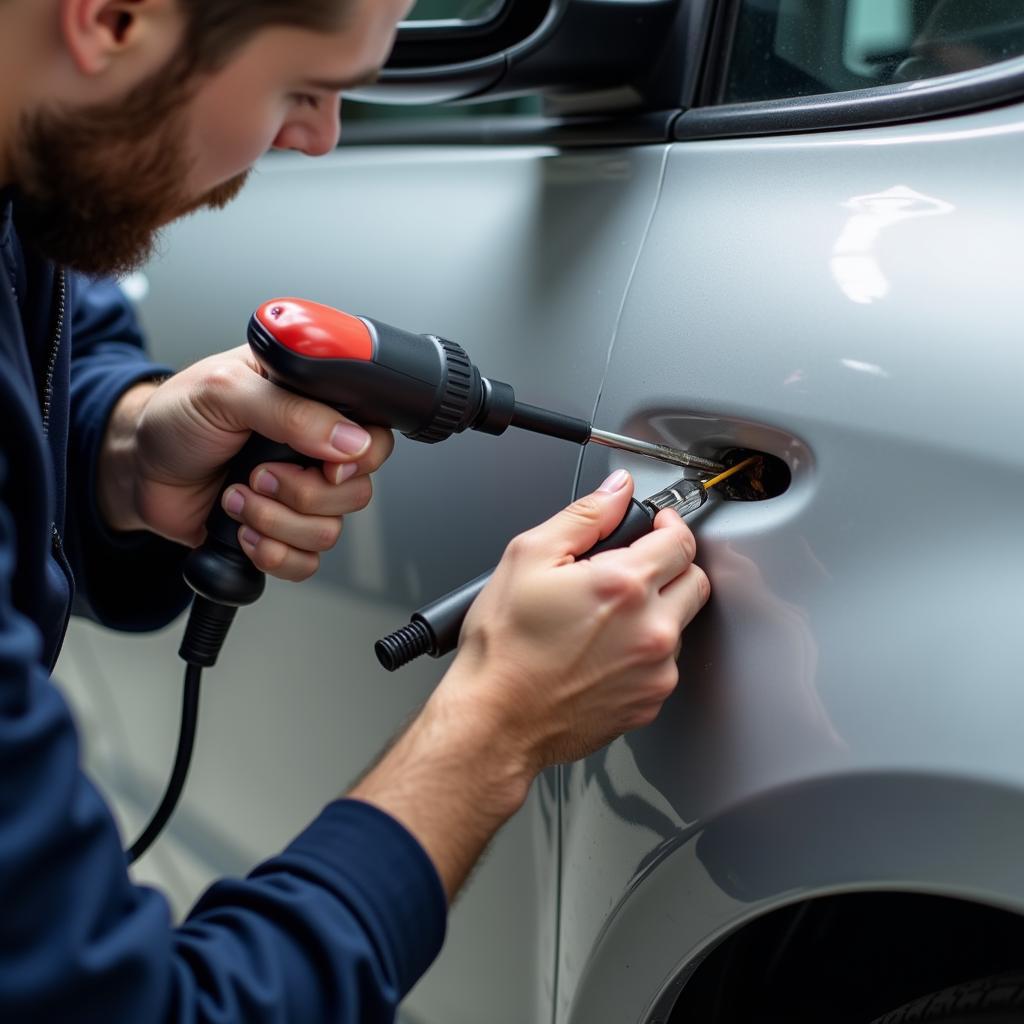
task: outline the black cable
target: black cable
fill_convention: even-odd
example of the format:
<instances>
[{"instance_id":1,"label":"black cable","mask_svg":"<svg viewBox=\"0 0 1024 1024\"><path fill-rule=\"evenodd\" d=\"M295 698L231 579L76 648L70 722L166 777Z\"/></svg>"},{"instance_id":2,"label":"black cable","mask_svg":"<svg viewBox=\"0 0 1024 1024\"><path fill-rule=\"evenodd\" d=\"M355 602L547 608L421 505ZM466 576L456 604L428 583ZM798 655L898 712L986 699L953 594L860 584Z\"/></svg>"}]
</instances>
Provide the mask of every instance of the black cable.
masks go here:
<instances>
[{"instance_id":1,"label":"black cable","mask_svg":"<svg viewBox=\"0 0 1024 1024\"><path fill-rule=\"evenodd\" d=\"M161 802L149 823L128 851L128 863L133 864L148 850L167 824L179 801L190 766L197 726L202 669L199 665L187 664L185 676L180 730L177 750L171 776Z\"/></svg>"}]
</instances>

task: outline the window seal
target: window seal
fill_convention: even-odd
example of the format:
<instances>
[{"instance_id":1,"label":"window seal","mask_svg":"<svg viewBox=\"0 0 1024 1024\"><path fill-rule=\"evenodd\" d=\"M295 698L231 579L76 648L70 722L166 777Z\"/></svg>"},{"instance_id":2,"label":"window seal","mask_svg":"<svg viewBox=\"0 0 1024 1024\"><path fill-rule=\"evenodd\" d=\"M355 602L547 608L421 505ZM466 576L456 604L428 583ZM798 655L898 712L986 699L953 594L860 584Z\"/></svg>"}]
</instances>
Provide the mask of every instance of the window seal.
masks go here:
<instances>
[{"instance_id":1,"label":"window seal","mask_svg":"<svg viewBox=\"0 0 1024 1024\"><path fill-rule=\"evenodd\" d=\"M705 55L696 96L695 108L721 104L724 96L742 7L742 0L721 0L715 7L711 28L707 35Z\"/></svg>"},{"instance_id":2,"label":"window seal","mask_svg":"<svg viewBox=\"0 0 1024 1024\"><path fill-rule=\"evenodd\" d=\"M980 68L922 80L837 93L691 108L676 121L674 134L677 141L819 132L927 120L1012 103L1024 98L1024 56Z\"/></svg>"}]
</instances>

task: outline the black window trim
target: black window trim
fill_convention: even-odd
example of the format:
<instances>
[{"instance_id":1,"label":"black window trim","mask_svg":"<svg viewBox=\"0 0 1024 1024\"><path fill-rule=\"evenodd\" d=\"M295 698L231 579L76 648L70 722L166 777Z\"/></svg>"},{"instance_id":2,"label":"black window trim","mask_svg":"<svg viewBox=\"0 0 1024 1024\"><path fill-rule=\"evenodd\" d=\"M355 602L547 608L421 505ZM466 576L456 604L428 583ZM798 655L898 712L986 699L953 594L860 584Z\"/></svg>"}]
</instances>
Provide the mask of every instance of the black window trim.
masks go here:
<instances>
[{"instance_id":1,"label":"black window trim","mask_svg":"<svg viewBox=\"0 0 1024 1024\"><path fill-rule=\"evenodd\" d=\"M355 121L344 128L340 144L342 149L381 146L544 146L568 149L611 148L668 143L672 141L672 125L680 114L680 110L662 110L622 116L599 116L552 117L517 113L466 119Z\"/></svg>"},{"instance_id":2,"label":"black window trim","mask_svg":"<svg viewBox=\"0 0 1024 1024\"><path fill-rule=\"evenodd\" d=\"M827 94L731 104L701 106L688 109L675 123L674 136L677 141L817 132L928 120L1016 102L1024 98L1024 56L974 69L923 80ZM715 88L712 83L706 83L705 89Z\"/></svg>"},{"instance_id":3,"label":"black window trim","mask_svg":"<svg viewBox=\"0 0 1024 1024\"><path fill-rule=\"evenodd\" d=\"M715 6L715 17L704 38L703 66L696 92L697 105L687 109L570 117L551 117L514 114L463 121L352 123L343 135L342 146L411 145L550 145L571 148L609 147L820 132L927 121L1024 101L1024 56L967 71L916 81L834 93L729 104L719 103L736 29L739 0L720 0Z\"/></svg>"}]
</instances>

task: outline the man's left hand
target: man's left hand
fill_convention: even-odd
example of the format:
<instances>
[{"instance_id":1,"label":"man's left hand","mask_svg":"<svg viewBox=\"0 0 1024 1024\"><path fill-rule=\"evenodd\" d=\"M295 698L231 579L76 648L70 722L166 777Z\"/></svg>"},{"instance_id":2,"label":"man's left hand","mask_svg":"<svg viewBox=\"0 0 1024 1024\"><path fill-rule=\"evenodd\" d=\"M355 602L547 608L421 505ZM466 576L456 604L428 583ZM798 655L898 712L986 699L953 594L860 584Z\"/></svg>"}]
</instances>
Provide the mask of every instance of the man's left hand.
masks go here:
<instances>
[{"instance_id":1,"label":"man's left hand","mask_svg":"<svg viewBox=\"0 0 1024 1024\"><path fill-rule=\"evenodd\" d=\"M390 430L359 427L329 407L281 389L263 378L247 346L199 362L160 385L142 384L125 393L112 415L99 465L99 502L106 523L116 531L146 530L195 548L206 538L204 524L222 485L225 469L253 431L324 463L310 470L287 464L268 464L255 468L246 486L233 487L223 498L224 509L240 524L239 538L246 553L263 572L297 582L315 574L321 553L331 549L340 537L344 515L366 508L372 496L371 475L388 459L395 443Z\"/></svg>"}]
</instances>

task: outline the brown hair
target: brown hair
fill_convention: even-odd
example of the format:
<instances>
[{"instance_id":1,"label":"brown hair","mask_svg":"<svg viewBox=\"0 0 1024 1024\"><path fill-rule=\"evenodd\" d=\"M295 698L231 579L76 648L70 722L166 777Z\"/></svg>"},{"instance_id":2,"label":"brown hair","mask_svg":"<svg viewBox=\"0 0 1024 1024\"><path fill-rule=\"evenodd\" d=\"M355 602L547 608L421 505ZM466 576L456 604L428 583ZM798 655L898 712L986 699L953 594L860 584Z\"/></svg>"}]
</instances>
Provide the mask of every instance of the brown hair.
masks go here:
<instances>
[{"instance_id":1,"label":"brown hair","mask_svg":"<svg viewBox=\"0 0 1024 1024\"><path fill-rule=\"evenodd\" d=\"M177 0L187 20L184 57L190 72L217 70L243 45L261 29L275 25L322 30L337 30L342 26L350 4L347 0Z\"/></svg>"}]
</instances>

